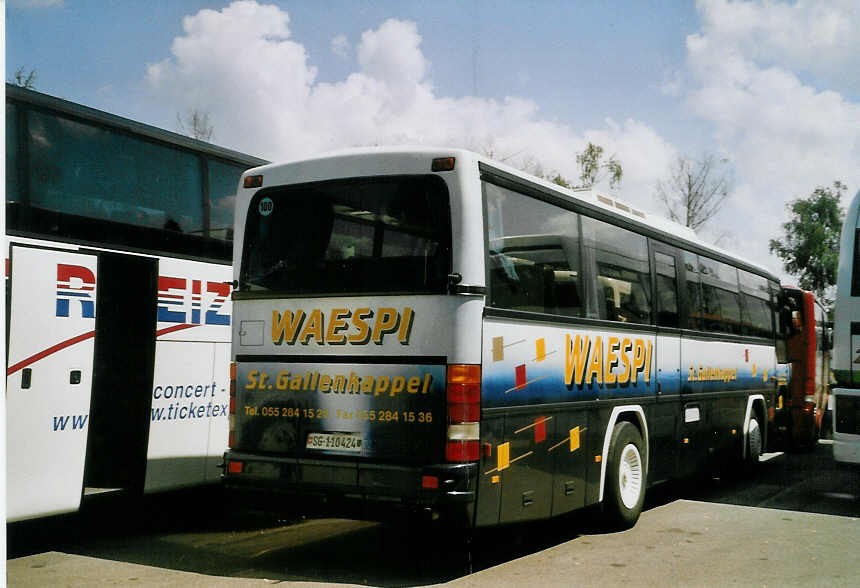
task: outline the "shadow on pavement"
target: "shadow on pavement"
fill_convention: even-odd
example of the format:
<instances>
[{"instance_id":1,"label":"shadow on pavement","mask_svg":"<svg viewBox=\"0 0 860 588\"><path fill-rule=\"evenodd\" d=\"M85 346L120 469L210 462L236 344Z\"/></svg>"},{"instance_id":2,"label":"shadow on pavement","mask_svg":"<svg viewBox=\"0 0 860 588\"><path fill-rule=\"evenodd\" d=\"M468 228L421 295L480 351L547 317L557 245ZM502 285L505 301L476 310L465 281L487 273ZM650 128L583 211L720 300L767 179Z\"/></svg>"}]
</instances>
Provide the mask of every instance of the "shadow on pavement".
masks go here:
<instances>
[{"instance_id":1,"label":"shadow on pavement","mask_svg":"<svg viewBox=\"0 0 860 588\"><path fill-rule=\"evenodd\" d=\"M442 583L541 551L580 537L605 533L598 508L592 508L550 521L495 528L467 538L457 532L353 520L284 518L227 505L219 488L160 495L132 502L121 499L86 508L79 514L8 526L7 545L9 558L52 550L204 574L276 580L340 582L380 586L410 586ZM860 516L860 470L838 467L832 460L829 445L825 442L804 454L768 454L751 476L728 479L707 476L649 488L646 511L680 499L855 517Z\"/></svg>"}]
</instances>

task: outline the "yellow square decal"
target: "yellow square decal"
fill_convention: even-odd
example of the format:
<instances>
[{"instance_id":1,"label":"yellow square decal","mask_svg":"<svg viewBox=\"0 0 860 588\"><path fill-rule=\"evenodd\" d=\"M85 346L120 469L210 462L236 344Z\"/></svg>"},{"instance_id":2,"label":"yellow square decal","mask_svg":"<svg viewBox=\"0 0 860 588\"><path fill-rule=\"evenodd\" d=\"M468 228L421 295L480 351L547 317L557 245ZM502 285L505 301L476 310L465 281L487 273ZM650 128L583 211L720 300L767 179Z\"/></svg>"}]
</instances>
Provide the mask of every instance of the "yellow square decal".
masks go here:
<instances>
[{"instance_id":1,"label":"yellow square decal","mask_svg":"<svg viewBox=\"0 0 860 588\"><path fill-rule=\"evenodd\" d=\"M536 361L540 362L544 360L546 356L546 347L544 337L536 340L535 346L536 348Z\"/></svg>"},{"instance_id":2,"label":"yellow square decal","mask_svg":"<svg viewBox=\"0 0 860 588\"><path fill-rule=\"evenodd\" d=\"M580 428L577 426L570 430L570 451L572 452L576 450L580 447Z\"/></svg>"},{"instance_id":3,"label":"yellow square decal","mask_svg":"<svg viewBox=\"0 0 860 588\"><path fill-rule=\"evenodd\" d=\"M510 463L510 444L511 443L507 442L502 444L497 447L497 470L501 471L509 467Z\"/></svg>"},{"instance_id":4,"label":"yellow square decal","mask_svg":"<svg viewBox=\"0 0 860 588\"><path fill-rule=\"evenodd\" d=\"M504 360L504 350L503 337L494 337L492 340L492 358L494 362Z\"/></svg>"}]
</instances>

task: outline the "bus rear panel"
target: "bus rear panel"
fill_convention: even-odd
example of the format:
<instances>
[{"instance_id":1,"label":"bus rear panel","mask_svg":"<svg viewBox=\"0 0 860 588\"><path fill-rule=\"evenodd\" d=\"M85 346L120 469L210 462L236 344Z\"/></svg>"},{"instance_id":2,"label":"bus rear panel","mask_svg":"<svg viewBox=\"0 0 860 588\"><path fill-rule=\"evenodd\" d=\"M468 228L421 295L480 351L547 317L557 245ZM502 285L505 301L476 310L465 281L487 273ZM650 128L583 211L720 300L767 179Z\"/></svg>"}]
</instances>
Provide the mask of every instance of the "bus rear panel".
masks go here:
<instances>
[{"instance_id":1,"label":"bus rear panel","mask_svg":"<svg viewBox=\"0 0 860 588\"><path fill-rule=\"evenodd\" d=\"M471 321L480 330L479 310L472 298L447 296L452 260L449 186L426 165L421 173L305 182L258 190L249 201L236 301L241 313L235 324L235 408L227 475L228 484L270 487L351 502L400 503L414 508L466 504L475 498L475 465L465 460L477 449L477 435L464 425L449 438L449 418L479 420L479 365L457 365L451 352L456 346L452 335ZM470 374L475 383L470 406L446 395L460 394ZM470 354L477 359L479 341ZM458 405L462 414L450 415Z\"/></svg>"}]
</instances>

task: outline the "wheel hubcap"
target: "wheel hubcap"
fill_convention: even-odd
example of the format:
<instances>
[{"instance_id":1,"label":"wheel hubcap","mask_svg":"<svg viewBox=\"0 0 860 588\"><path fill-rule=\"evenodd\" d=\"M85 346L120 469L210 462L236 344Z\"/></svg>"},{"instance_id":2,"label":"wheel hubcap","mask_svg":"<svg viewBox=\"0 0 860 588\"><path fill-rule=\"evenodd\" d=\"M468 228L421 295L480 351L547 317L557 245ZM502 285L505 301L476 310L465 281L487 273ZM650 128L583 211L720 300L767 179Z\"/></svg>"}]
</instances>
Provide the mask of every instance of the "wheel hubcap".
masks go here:
<instances>
[{"instance_id":1,"label":"wheel hubcap","mask_svg":"<svg viewBox=\"0 0 860 588\"><path fill-rule=\"evenodd\" d=\"M622 501L626 508L630 509L634 508L638 501L642 490L642 468L641 457L636 446L632 444L627 444L622 451L619 468L619 488Z\"/></svg>"},{"instance_id":2,"label":"wheel hubcap","mask_svg":"<svg viewBox=\"0 0 860 588\"><path fill-rule=\"evenodd\" d=\"M748 433L750 457L753 459L757 459L761 455L762 445L761 431L756 420L751 420Z\"/></svg>"}]
</instances>

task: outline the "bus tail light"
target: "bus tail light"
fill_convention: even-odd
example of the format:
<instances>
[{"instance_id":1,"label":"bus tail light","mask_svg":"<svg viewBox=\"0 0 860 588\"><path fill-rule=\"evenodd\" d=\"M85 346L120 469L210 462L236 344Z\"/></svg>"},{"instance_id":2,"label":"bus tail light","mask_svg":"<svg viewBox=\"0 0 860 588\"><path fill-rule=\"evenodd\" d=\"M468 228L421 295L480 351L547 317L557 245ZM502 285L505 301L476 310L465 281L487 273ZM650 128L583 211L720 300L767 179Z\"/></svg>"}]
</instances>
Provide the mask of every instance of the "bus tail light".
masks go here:
<instances>
[{"instance_id":1,"label":"bus tail light","mask_svg":"<svg viewBox=\"0 0 860 588\"><path fill-rule=\"evenodd\" d=\"M452 171L455 166L455 157L442 157L433 159L431 165L431 171L435 172L446 171Z\"/></svg>"},{"instance_id":2,"label":"bus tail light","mask_svg":"<svg viewBox=\"0 0 860 588\"><path fill-rule=\"evenodd\" d=\"M236 387L237 367L235 362L231 362L230 365L229 404L229 426L228 447L232 449L235 444L235 419L236 397Z\"/></svg>"},{"instance_id":3,"label":"bus tail light","mask_svg":"<svg viewBox=\"0 0 860 588\"><path fill-rule=\"evenodd\" d=\"M243 188L249 189L250 188L258 188L262 186L263 182L263 175L254 175L250 176L246 176L243 181Z\"/></svg>"},{"instance_id":4,"label":"bus tail light","mask_svg":"<svg viewBox=\"0 0 860 588\"><path fill-rule=\"evenodd\" d=\"M446 390L447 402L447 422L446 461L451 462L466 462L479 460L481 376L481 365L456 364L447 366Z\"/></svg>"}]
</instances>

